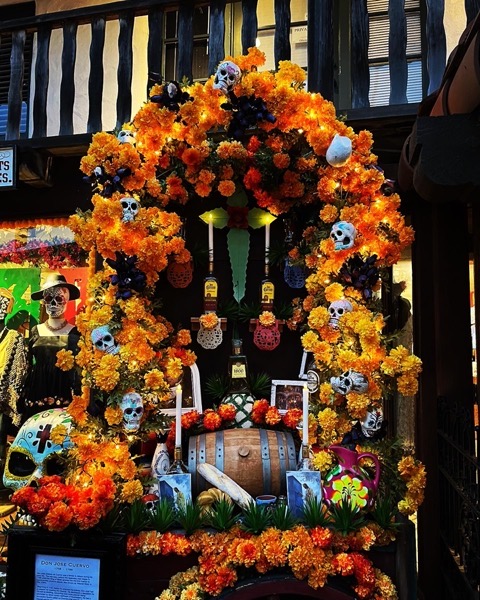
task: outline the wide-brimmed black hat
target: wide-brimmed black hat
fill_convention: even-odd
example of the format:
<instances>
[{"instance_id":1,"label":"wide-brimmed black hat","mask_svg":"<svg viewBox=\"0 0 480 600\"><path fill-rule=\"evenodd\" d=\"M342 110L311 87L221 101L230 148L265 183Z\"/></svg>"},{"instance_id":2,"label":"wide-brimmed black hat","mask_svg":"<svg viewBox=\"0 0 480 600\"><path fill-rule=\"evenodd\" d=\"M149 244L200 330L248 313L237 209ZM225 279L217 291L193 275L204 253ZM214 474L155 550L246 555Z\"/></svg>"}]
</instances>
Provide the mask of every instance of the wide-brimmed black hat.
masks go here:
<instances>
[{"instance_id":1,"label":"wide-brimmed black hat","mask_svg":"<svg viewBox=\"0 0 480 600\"><path fill-rule=\"evenodd\" d=\"M70 300L74 300L80 298L80 291L78 287L74 285L67 282L66 278L62 275L58 273L53 273L48 275L40 290L36 291L31 294L31 300L41 300L45 291L51 288L60 286L68 289L70 293Z\"/></svg>"}]
</instances>

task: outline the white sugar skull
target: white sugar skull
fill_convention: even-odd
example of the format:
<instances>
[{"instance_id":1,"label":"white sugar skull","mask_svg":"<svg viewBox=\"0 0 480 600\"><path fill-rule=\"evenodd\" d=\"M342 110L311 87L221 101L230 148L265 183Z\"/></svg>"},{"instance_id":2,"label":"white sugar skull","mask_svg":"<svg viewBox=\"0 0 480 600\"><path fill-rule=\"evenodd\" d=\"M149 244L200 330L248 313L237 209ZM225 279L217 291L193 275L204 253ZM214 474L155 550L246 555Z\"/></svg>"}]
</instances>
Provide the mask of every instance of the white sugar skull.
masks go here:
<instances>
[{"instance_id":1,"label":"white sugar skull","mask_svg":"<svg viewBox=\"0 0 480 600\"><path fill-rule=\"evenodd\" d=\"M341 374L339 377L332 377L330 382L334 391L340 394L345 395L351 392L363 393L367 391L368 387L368 379L362 374L351 369Z\"/></svg>"},{"instance_id":2,"label":"white sugar skull","mask_svg":"<svg viewBox=\"0 0 480 600\"><path fill-rule=\"evenodd\" d=\"M177 95L180 90L180 89L176 82L170 81L166 86L166 90L169 97L173 99Z\"/></svg>"},{"instance_id":3,"label":"white sugar skull","mask_svg":"<svg viewBox=\"0 0 480 600\"><path fill-rule=\"evenodd\" d=\"M326 153L326 160L331 166L338 167L343 166L349 159L352 153L352 143L350 138L336 134L329 146Z\"/></svg>"},{"instance_id":4,"label":"white sugar skull","mask_svg":"<svg viewBox=\"0 0 480 600\"><path fill-rule=\"evenodd\" d=\"M340 221L333 225L330 236L334 243L335 250L342 250L352 248L354 244L357 232L355 227L352 224L345 221Z\"/></svg>"},{"instance_id":5,"label":"white sugar skull","mask_svg":"<svg viewBox=\"0 0 480 600\"><path fill-rule=\"evenodd\" d=\"M41 477L48 475L58 475L62 473L64 465L64 452L73 445L68 435L72 426L71 417L65 409L55 408L41 412L32 416L22 425L10 447L7 453L6 462L3 477L3 483L5 487L16 490L28 485L35 485ZM67 435L62 444L54 443L50 437L52 430L59 425L66 427Z\"/></svg>"},{"instance_id":6,"label":"white sugar skull","mask_svg":"<svg viewBox=\"0 0 480 600\"><path fill-rule=\"evenodd\" d=\"M159 497L157 494L153 493L147 493L149 494L145 494L142 498L142 501L145 506L145 507L149 512L154 513L156 510L156 508L159 503Z\"/></svg>"},{"instance_id":7,"label":"white sugar skull","mask_svg":"<svg viewBox=\"0 0 480 600\"><path fill-rule=\"evenodd\" d=\"M352 312L353 308L351 303L346 300L339 300L331 303L328 309L330 315L329 324L333 329L338 329L339 325L339 319L347 312Z\"/></svg>"},{"instance_id":8,"label":"white sugar skull","mask_svg":"<svg viewBox=\"0 0 480 600\"><path fill-rule=\"evenodd\" d=\"M57 318L64 314L66 310L66 306L70 298L70 293L68 288L60 286L55 286L45 290L43 293L43 300L47 314L53 318Z\"/></svg>"},{"instance_id":9,"label":"white sugar skull","mask_svg":"<svg viewBox=\"0 0 480 600\"><path fill-rule=\"evenodd\" d=\"M96 349L109 354L117 354L121 348L115 340L109 329L108 325L104 325L96 328L92 330L91 337L93 343Z\"/></svg>"},{"instance_id":10,"label":"white sugar skull","mask_svg":"<svg viewBox=\"0 0 480 600\"><path fill-rule=\"evenodd\" d=\"M365 417L360 424L363 435L367 438L374 438L378 434L382 427L384 418L382 408L375 408L367 412Z\"/></svg>"},{"instance_id":11,"label":"white sugar skull","mask_svg":"<svg viewBox=\"0 0 480 600\"><path fill-rule=\"evenodd\" d=\"M126 222L130 222L134 221L137 214L140 206L138 201L134 198L125 196L120 199L120 201L122 208L122 221L126 223Z\"/></svg>"},{"instance_id":12,"label":"white sugar skull","mask_svg":"<svg viewBox=\"0 0 480 600\"><path fill-rule=\"evenodd\" d=\"M222 90L221 91L226 95L233 91L234 87L241 80L241 70L236 64L230 61L226 61L221 63L220 63L217 69L214 81L213 88Z\"/></svg>"},{"instance_id":13,"label":"white sugar skull","mask_svg":"<svg viewBox=\"0 0 480 600\"><path fill-rule=\"evenodd\" d=\"M118 133L117 138L121 143L128 143L134 145L136 140L135 139L135 133L132 131L127 129L123 129Z\"/></svg>"},{"instance_id":14,"label":"white sugar skull","mask_svg":"<svg viewBox=\"0 0 480 600\"><path fill-rule=\"evenodd\" d=\"M130 432L134 432L139 429L144 410L143 400L140 394L133 392L129 392L124 395L120 404L120 407L123 413L123 426L126 431Z\"/></svg>"}]
</instances>

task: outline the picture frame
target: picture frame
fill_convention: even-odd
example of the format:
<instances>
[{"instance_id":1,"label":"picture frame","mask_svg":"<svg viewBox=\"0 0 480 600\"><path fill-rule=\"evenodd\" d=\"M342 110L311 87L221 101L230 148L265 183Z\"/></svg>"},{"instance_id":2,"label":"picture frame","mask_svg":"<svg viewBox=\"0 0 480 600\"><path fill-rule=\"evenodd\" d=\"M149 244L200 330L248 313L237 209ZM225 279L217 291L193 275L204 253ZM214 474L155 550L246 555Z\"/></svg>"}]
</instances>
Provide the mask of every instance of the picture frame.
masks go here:
<instances>
[{"instance_id":1,"label":"picture frame","mask_svg":"<svg viewBox=\"0 0 480 600\"><path fill-rule=\"evenodd\" d=\"M63 600L67 589L71 597L87 597L91 600L109 600L113 597L122 597L125 581L126 534L120 533L102 534L98 533L76 532L74 536L66 532L57 532L53 533L26 526L14 526L8 533L8 564L6 586L6 600L40 600L47 597L51 600Z\"/></svg>"},{"instance_id":2,"label":"picture frame","mask_svg":"<svg viewBox=\"0 0 480 600\"><path fill-rule=\"evenodd\" d=\"M312 357L312 353L303 350L302 356L299 373L299 379L307 380L307 366L310 362Z\"/></svg>"},{"instance_id":3,"label":"picture frame","mask_svg":"<svg viewBox=\"0 0 480 600\"><path fill-rule=\"evenodd\" d=\"M281 414L285 414L290 408L303 408L303 389L305 385L305 380L272 380L271 389L271 406L276 406L280 413Z\"/></svg>"},{"instance_id":4,"label":"picture frame","mask_svg":"<svg viewBox=\"0 0 480 600\"><path fill-rule=\"evenodd\" d=\"M203 413L200 377L200 371L195 363L190 366L185 368L185 374L181 383L182 387L182 413L186 413L195 410L200 413ZM176 398L175 394L176 386L171 388L171 397L164 408L162 408L162 413L172 416L175 416L176 412L175 404ZM187 377L189 373L191 377Z\"/></svg>"},{"instance_id":5,"label":"picture frame","mask_svg":"<svg viewBox=\"0 0 480 600\"><path fill-rule=\"evenodd\" d=\"M185 509L186 504L192 503L191 480L191 473L179 473L177 474L172 474L162 475L158 478L159 500L166 500L173 504L174 507L177 511Z\"/></svg>"},{"instance_id":6,"label":"picture frame","mask_svg":"<svg viewBox=\"0 0 480 600\"><path fill-rule=\"evenodd\" d=\"M304 509L307 499L312 498L316 498L321 501L322 495L321 475L319 471L298 470L300 471L286 471L287 495L287 500L288 506L294 518L303 518Z\"/></svg>"}]
</instances>

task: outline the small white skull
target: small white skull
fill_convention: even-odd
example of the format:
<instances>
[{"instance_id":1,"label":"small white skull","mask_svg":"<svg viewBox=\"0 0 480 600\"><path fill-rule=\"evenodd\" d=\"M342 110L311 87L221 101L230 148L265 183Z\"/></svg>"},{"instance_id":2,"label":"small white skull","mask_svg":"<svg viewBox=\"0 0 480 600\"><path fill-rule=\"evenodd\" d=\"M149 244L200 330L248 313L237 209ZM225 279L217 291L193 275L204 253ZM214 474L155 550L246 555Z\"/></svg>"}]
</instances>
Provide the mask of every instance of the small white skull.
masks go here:
<instances>
[{"instance_id":1,"label":"small white skull","mask_svg":"<svg viewBox=\"0 0 480 600\"><path fill-rule=\"evenodd\" d=\"M145 506L146 509L151 513L155 513L157 505L159 504L159 497L157 494L153 493L147 493L149 494L145 494L142 498L142 501Z\"/></svg>"},{"instance_id":2,"label":"small white skull","mask_svg":"<svg viewBox=\"0 0 480 600\"><path fill-rule=\"evenodd\" d=\"M64 314L66 310L66 306L70 297L70 293L67 287L55 286L48 289L43 292L43 301L47 314L53 318L57 318Z\"/></svg>"},{"instance_id":3,"label":"small white skull","mask_svg":"<svg viewBox=\"0 0 480 600\"><path fill-rule=\"evenodd\" d=\"M170 98L174 98L176 95L180 90L176 82L170 81L166 86L166 90L169 97Z\"/></svg>"},{"instance_id":4,"label":"small white skull","mask_svg":"<svg viewBox=\"0 0 480 600\"><path fill-rule=\"evenodd\" d=\"M334 246L336 251L352 248L354 244L357 232L355 227L352 224L345 221L340 221L333 225L330 235L331 238L334 242Z\"/></svg>"},{"instance_id":5,"label":"small white skull","mask_svg":"<svg viewBox=\"0 0 480 600\"><path fill-rule=\"evenodd\" d=\"M346 395L351 392L363 393L367 391L368 387L368 379L362 374L351 369L343 373L338 377L333 377L329 380L335 392L344 395Z\"/></svg>"},{"instance_id":6,"label":"small white skull","mask_svg":"<svg viewBox=\"0 0 480 600\"><path fill-rule=\"evenodd\" d=\"M115 340L109 329L108 325L104 325L96 328L92 330L91 337L93 343L96 349L109 354L117 354L121 348Z\"/></svg>"},{"instance_id":7,"label":"small white skull","mask_svg":"<svg viewBox=\"0 0 480 600\"><path fill-rule=\"evenodd\" d=\"M140 207L139 202L134 198L125 196L120 199L120 201L122 208L122 222L130 222L134 221L136 216L138 213Z\"/></svg>"},{"instance_id":8,"label":"small white skull","mask_svg":"<svg viewBox=\"0 0 480 600\"><path fill-rule=\"evenodd\" d=\"M213 88L221 90L223 94L227 95L232 92L235 86L241 80L241 70L236 64L230 61L227 61L220 63L217 69L214 81Z\"/></svg>"},{"instance_id":9,"label":"small white skull","mask_svg":"<svg viewBox=\"0 0 480 600\"><path fill-rule=\"evenodd\" d=\"M36 414L31 417L22 425L10 447L7 454L3 480L4 486L16 490L29 485L35 485L41 477L48 475L59 475L63 471L64 463L62 453L73 445L68 435L72 426L71 417L65 409L54 408ZM51 431L60 424L66 428L67 434L62 444L54 443L50 437Z\"/></svg>"},{"instance_id":10,"label":"small white skull","mask_svg":"<svg viewBox=\"0 0 480 600\"><path fill-rule=\"evenodd\" d=\"M347 312L352 312L353 308L351 303L346 300L339 300L331 303L328 309L330 316L329 324L333 329L338 329L339 325L339 319Z\"/></svg>"},{"instance_id":11,"label":"small white skull","mask_svg":"<svg viewBox=\"0 0 480 600\"><path fill-rule=\"evenodd\" d=\"M378 434L382 427L384 418L382 408L375 408L370 411L367 411L365 418L361 422L361 428L363 435L367 438L373 438Z\"/></svg>"},{"instance_id":12,"label":"small white skull","mask_svg":"<svg viewBox=\"0 0 480 600\"><path fill-rule=\"evenodd\" d=\"M326 153L326 160L331 166L338 167L343 166L349 159L352 153L352 141L347 137L336 134L329 146Z\"/></svg>"},{"instance_id":13,"label":"small white skull","mask_svg":"<svg viewBox=\"0 0 480 600\"><path fill-rule=\"evenodd\" d=\"M123 129L118 133L117 138L121 143L127 143L133 145L135 145L136 140L135 139L135 133L132 131L127 129Z\"/></svg>"},{"instance_id":14,"label":"small white skull","mask_svg":"<svg viewBox=\"0 0 480 600\"><path fill-rule=\"evenodd\" d=\"M124 395L120 404L120 407L123 413L123 426L126 431L130 432L134 432L139 429L144 410L143 400L140 394L133 392L129 392Z\"/></svg>"}]
</instances>

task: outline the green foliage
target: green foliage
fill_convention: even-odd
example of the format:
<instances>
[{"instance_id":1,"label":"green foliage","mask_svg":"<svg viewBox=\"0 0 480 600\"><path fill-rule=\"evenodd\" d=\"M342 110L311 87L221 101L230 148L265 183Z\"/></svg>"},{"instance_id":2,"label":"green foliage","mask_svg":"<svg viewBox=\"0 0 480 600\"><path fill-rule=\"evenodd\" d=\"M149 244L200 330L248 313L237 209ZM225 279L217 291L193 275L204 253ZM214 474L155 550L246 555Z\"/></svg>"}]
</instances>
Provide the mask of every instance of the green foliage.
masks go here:
<instances>
[{"instance_id":1,"label":"green foliage","mask_svg":"<svg viewBox=\"0 0 480 600\"><path fill-rule=\"evenodd\" d=\"M114 506L105 516L99 523L99 528L104 532L121 531L125 531L123 511L129 510L130 507L126 508L119 504L115 504Z\"/></svg>"},{"instance_id":2,"label":"green foliage","mask_svg":"<svg viewBox=\"0 0 480 600\"><path fill-rule=\"evenodd\" d=\"M235 514L235 508L232 502L226 499L222 498L214 503L206 512L205 520L206 524L219 531L227 531L237 522L238 518Z\"/></svg>"},{"instance_id":3,"label":"green foliage","mask_svg":"<svg viewBox=\"0 0 480 600\"><path fill-rule=\"evenodd\" d=\"M277 505L271 512L271 525L282 531L285 531L293 528L297 524L297 520L292 514L288 506L286 505Z\"/></svg>"},{"instance_id":4,"label":"green foliage","mask_svg":"<svg viewBox=\"0 0 480 600\"><path fill-rule=\"evenodd\" d=\"M250 372L248 379L248 385L250 390L252 394L255 398L259 398L270 397L271 383L271 379L269 375L263 372L257 373Z\"/></svg>"},{"instance_id":5,"label":"green foliage","mask_svg":"<svg viewBox=\"0 0 480 600\"><path fill-rule=\"evenodd\" d=\"M205 393L214 400L221 401L228 391L229 387L229 382L227 377L222 375L214 374L208 378L205 383Z\"/></svg>"},{"instance_id":6,"label":"green foliage","mask_svg":"<svg viewBox=\"0 0 480 600\"><path fill-rule=\"evenodd\" d=\"M136 534L144 530L148 529L150 522L150 517L149 512L142 500L135 500L132 504L125 507L122 513L122 523L124 530L128 533Z\"/></svg>"},{"instance_id":7,"label":"green foliage","mask_svg":"<svg viewBox=\"0 0 480 600\"><path fill-rule=\"evenodd\" d=\"M197 503L187 502L184 506L180 506L176 514L176 520L185 531L186 535L190 535L195 531L204 525L204 519L202 513L202 507Z\"/></svg>"},{"instance_id":8,"label":"green foliage","mask_svg":"<svg viewBox=\"0 0 480 600\"><path fill-rule=\"evenodd\" d=\"M271 379L269 375L263 372L257 373L250 372L247 383L251 393L254 398L270 397ZM229 381L227 376L218 374L214 374L205 381L205 393L214 400L220 402L225 396L229 389Z\"/></svg>"},{"instance_id":9,"label":"green foliage","mask_svg":"<svg viewBox=\"0 0 480 600\"><path fill-rule=\"evenodd\" d=\"M331 519L322 502L322 501L315 497L311 498L307 498L304 505L303 521L308 527L313 528L318 526L325 527L331 524Z\"/></svg>"},{"instance_id":10,"label":"green foliage","mask_svg":"<svg viewBox=\"0 0 480 600\"><path fill-rule=\"evenodd\" d=\"M365 517L360 512L359 508L352 504L351 500L345 500L333 506L330 508L332 518L333 528L340 533L344 535L357 530L365 523Z\"/></svg>"},{"instance_id":11,"label":"green foliage","mask_svg":"<svg viewBox=\"0 0 480 600\"><path fill-rule=\"evenodd\" d=\"M163 533L172 528L177 519L176 512L171 502L164 498L163 498L156 503L155 508L151 511L149 511L150 523L150 528L161 533Z\"/></svg>"},{"instance_id":12,"label":"green foliage","mask_svg":"<svg viewBox=\"0 0 480 600\"><path fill-rule=\"evenodd\" d=\"M261 533L271 525L271 512L263 505L258 505L254 502L251 502L243 511L241 522L242 528L246 531L257 535Z\"/></svg>"},{"instance_id":13,"label":"green foliage","mask_svg":"<svg viewBox=\"0 0 480 600\"><path fill-rule=\"evenodd\" d=\"M397 530L401 527L401 523L396 522L396 508L390 496L386 496L384 497L377 497L374 508L370 514L371 518L381 527L386 530Z\"/></svg>"}]
</instances>

